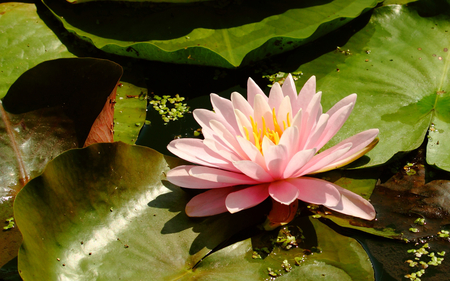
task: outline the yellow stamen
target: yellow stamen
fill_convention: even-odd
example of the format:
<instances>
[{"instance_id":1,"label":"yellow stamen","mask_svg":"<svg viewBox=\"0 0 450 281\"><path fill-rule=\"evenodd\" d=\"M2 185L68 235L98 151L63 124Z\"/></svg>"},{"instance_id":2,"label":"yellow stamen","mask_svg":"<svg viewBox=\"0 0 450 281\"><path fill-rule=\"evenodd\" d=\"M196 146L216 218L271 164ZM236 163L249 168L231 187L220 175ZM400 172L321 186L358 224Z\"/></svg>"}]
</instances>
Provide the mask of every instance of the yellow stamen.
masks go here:
<instances>
[{"instance_id":1,"label":"yellow stamen","mask_svg":"<svg viewBox=\"0 0 450 281\"><path fill-rule=\"evenodd\" d=\"M256 147L262 152L262 143L264 136L268 137L275 145L279 144L280 139L283 133L291 124L289 116L287 112L286 121L287 122L283 121L283 130L279 125L275 111L273 108L272 113L272 117L273 121L274 129L267 128L266 122L264 117L261 117L262 125L260 130L257 123L251 115L250 118L252 129L252 133L254 137L254 143ZM249 131L246 127L243 127L246 135L247 140L250 140L250 136Z\"/></svg>"}]
</instances>

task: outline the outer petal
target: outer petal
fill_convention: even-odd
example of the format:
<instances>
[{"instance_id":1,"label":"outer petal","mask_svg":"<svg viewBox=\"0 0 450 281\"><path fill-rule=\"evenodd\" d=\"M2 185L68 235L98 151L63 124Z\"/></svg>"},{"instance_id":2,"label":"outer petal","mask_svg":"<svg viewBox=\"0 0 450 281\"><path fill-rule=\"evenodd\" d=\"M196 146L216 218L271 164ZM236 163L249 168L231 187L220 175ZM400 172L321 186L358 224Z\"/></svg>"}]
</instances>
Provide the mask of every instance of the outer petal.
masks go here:
<instances>
[{"instance_id":1,"label":"outer petal","mask_svg":"<svg viewBox=\"0 0 450 281\"><path fill-rule=\"evenodd\" d=\"M210 122L210 126L215 133L217 137L216 140L220 140L224 144L231 150L233 151L239 156L243 159L246 159L245 153L242 150L239 144L236 139L236 134L232 134L224 125L216 120L211 120Z\"/></svg>"},{"instance_id":2,"label":"outer petal","mask_svg":"<svg viewBox=\"0 0 450 281\"><path fill-rule=\"evenodd\" d=\"M262 167L260 166L256 163L252 161L246 160L242 160L244 161L240 161L233 163L237 169L238 169L244 174L260 182L270 182L274 180L272 176Z\"/></svg>"},{"instance_id":3,"label":"outer petal","mask_svg":"<svg viewBox=\"0 0 450 281\"><path fill-rule=\"evenodd\" d=\"M330 206L338 205L341 200L341 195L339 191L338 186L334 184L327 181L315 178L303 177L299 178L285 180L298 188L298 199L309 203Z\"/></svg>"},{"instance_id":4,"label":"outer petal","mask_svg":"<svg viewBox=\"0 0 450 281\"><path fill-rule=\"evenodd\" d=\"M313 131L312 131L305 144L304 149L308 149L313 148L320 149L317 144L319 140L326 128L329 123L329 116L326 114L322 114L317 122Z\"/></svg>"},{"instance_id":5,"label":"outer petal","mask_svg":"<svg viewBox=\"0 0 450 281\"><path fill-rule=\"evenodd\" d=\"M208 167L200 166L195 166L190 169L189 174L194 177L200 179L210 182L217 182L225 184L228 186L235 185L259 184L259 182L241 173L236 173Z\"/></svg>"},{"instance_id":6,"label":"outer petal","mask_svg":"<svg viewBox=\"0 0 450 281\"><path fill-rule=\"evenodd\" d=\"M249 187L230 193L227 197L225 201L226 207L230 213L235 213L240 211L246 209L250 208L259 204L262 202L269 196L268 189L269 184L262 184Z\"/></svg>"},{"instance_id":7,"label":"outer petal","mask_svg":"<svg viewBox=\"0 0 450 281\"><path fill-rule=\"evenodd\" d=\"M341 145L348 143L352 143L351 149L338 158L333 161L320 169L310 173L318 173L323 172L342 167L352 162L361 157L369 151L374 148L377 143L378 143L378 139L375 139L378 134L379 130L377 129L371 129L357 134L322 152L324 153Z\"/></svg>"},{"instance_id":8,"label":"outer petal","mask_svg":"<svg viewBox=\"0 0 450 281\"><path fill-rule=\"evenodd\" d=\"M278 202L285 205L288 205L295 201L299 195L299 189L294 185L291 182L284 180L280 181L276 181L271 183L269 187L269 193L272 198Z\"/></svg>"},{"instance_id":9,"label":"outer petal","mask_svg":"<svg viewBox=\"0 0 450 281\"><path fill-rule=\"evenodd\" d=\"M275 145L270 147L264 151L264 156L267 169L268 168L269 172L274 179L283 179L283 173L289 161L288 156L288 149L284 145L278 144L280 145Z\"/></svg>"},{"instance_id":10,"label":"outer petal","mask_svg":"<svg viewBox=\"0 0 450 281\"><path fill-rule=\"evenodd\" d=\"M234 187L224 187L226 188L215 189L207 191L196 196L191 199L187 204L185 209L186 213L189 217L197 217L210 216L226 212L228 211L225 204L225 202L227 195L237 189Z\"/></svg>"},{"instance_id":11,"label":"outer petal","mask_svg":"<svg viewBox=\"0 0 450 281\"><path fill-rule=\"evenodd\" d=\"M357 217L368 220L372 220L376 217L376 212L372 204L362 197L354 193L339 186L335 185L335 186L341 194L341 201L337 205L333 206L327 206L327 204L322 204L325 206L335 211L348 215Z\"/></svg>"},{"instance_id":12,"label":"outer petal","mask_svg":"<svg viewBox=\"0 0 450 281\"><path fill-rule=\"evenodd\" d=\"M220 115L208 110L204 109L196 109L193 111L193 115L198 124L203 128L210 128L212 129L210 125L213 120L220 123L229 131L234 135L238 132L235 132L233 127Z\"/></svg>"},{"instance_id":13,"label":"outer petal","mask_svg":"<svg viewBox=\"0 0 450 281\"><path fill-rule=\"evenodd\" d=\"M291 178L301 170L305 164L309 162L314 156L316 152L315 148L308 150L303 150L296 153L290 160L284 171L283 176L283 178L288 179L286 178Z\"/></svg>"},{"instance_id":14,"label":"outer petal","mask_svg":"<svg viewBox=\"0 0 450 281\"><path fill-rule=\"evenodd\" d=\"M292 176L297 177L308 174L314 173L333 162L347 152L351 147L351 143L347 143L336 147L332 150L327 150L316 155L299 171Z\"/></svg>"},{"instance_id":15,"label":"outer petal","mask_svg":"<svg viewBox=\"0 0 450 281\"><path fill-rule=\"evenodd\" d=\"M173 184L181 187L197 189L203 189L220 188L229 186L234 185L229 183L219 182L210 181L194 177L190 174L190 170L195 167L199 167L200 166L186 165L182 165L170 170L167 174L167 180Z\"/></svg>"},{"instance_id":16,"label":"outer petal","mask_svg":"<svg viewBox=\"0 0 450 281\"><path fill-rule=\"evenodd\" d=\"M289 162L290 160L297 151L297 146L299 138L299 132L297 127L288 127L284 132L280 139L279 144L285 146L287 149L287 155L286 162Z\"/></svg>"},{"instance_id":17,"label":"outer petal","mask_svg":"<svg viewBox=\"0 0 450 281\"><path fill-rule=\"evenodd\" d=\"M300 138L299 148L302 150L307 140L310 135L312 130L316 124L319 119L322 112L320 101L321 99L321 93L319 92L313 96L310 103L304 112L303 111L302 122L300 132L301 140Z\"/></svg>"},{"instance_id":18,"label":"outer petal","mask_svg":"<svg viewBox=\"0 0 450 281\"><path fill-rule=\"evenodd\" d=\"M340 129L345 122L349 116L353 108L354 104L352 103L338 109L333 115L331 115L329 119L326 127L323 133L317 141L315 146L317 149L321 149Z\"/></svg>"},{"instance_id":19,"label":"outer petal","mask_svg":"<svg viewBox=\"0 0 450 281\"><path fill-rule=\"evenodd\" d=\"M211 167L222 168L234 168L231 163L231 162L225 159L219 154L215 152L210 149L203 143L205 141L198 139L194 139L186 138L184 139L178 139L171 141L167 147L168 150L177 156L185 160L193 163Z\"/></svg>"},{"instance_id":20,"label":"outer petal","mask_svg":"<svg viewBox=\"0 0 450 281\"><path fill-rule=\"evenodd\" d=\"M215 94L211 94L210 96L211 98L211 102L213 106L214 110L214 112L220 116L233 128L236 133L240 132L236 119L233 106L231 101L227 99L221 97Z\"/></svg>"}]
</instances>

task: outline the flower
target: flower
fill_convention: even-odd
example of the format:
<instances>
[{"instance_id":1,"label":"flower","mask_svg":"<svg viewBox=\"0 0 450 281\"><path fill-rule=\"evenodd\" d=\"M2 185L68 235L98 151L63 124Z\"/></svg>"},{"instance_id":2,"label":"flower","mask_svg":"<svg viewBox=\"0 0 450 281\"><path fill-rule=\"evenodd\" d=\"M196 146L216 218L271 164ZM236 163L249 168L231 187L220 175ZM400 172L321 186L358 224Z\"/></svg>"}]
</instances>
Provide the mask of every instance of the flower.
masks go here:
<instances>
[{"instance_id":1,"label":"flower","mask_svg":"<svg viewBox=\"0 0 450 281\"><path fill-rule=\"evenodd\" d=\"M179 157L197 165L183 165L170 170L167 175L168 181L180 187L209 190L192 198L186 207L187 215L193 217L209 216L225 212L235 213L256 206L271 196L273 204L272 211L269 217L286 217L278 225L286 223L293 219L298 199L313 204L323 205L334 211L368 220L374 220L376 213L372 205L362 197L335 184L324 180L305 176L342 167L362 156L373 148L377 142L378 129L371 129L357 134L321 152L318 151L337 133L349 116L354 106L357 96L353 94L345 97L324 114L320 103L322 92L316 92L316 80L313 75L306 83L298 95L291 74L281 86L275 82L268 98L250 77L248 81L248 94L246 99L237 92L231 93L231 100L225 99L215 94L210 95L214 111L195 109L193 115L202 128L204 139L174 139L168 146L168 150Z\"/></svg>"}]
</instances>

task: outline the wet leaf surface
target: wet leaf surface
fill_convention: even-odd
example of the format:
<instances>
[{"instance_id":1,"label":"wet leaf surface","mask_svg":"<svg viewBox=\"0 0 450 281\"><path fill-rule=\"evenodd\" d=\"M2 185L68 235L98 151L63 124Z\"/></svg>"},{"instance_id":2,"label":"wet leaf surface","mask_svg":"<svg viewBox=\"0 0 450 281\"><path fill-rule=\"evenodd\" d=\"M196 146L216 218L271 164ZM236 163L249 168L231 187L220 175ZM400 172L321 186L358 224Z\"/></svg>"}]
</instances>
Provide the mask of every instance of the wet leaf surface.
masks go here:
<instances>
[{"instance_id":1,"label":"wet leaf surface","mask_svg":"<svg viewBox=\"0 0 450 281\"><path fill-rule=\"evenodd\" d=\"M0 122L0 151L1 155L0 164L4 172L0 178L0 198L1 220L12 216L12 201L19 190L32 178L40 174L48 162L62 152L83 145L93 123L105 104L106 99L110 95L121 75L121 68L116 64L105 60L91 59L61 59L43 63L27 71L14 82L0 105L0 109L2 118ZM18 229L0 232L0 240L5 252L2 256L1 264L5 263L16 255L21 238Z\"/></svg>"}]
</instances>

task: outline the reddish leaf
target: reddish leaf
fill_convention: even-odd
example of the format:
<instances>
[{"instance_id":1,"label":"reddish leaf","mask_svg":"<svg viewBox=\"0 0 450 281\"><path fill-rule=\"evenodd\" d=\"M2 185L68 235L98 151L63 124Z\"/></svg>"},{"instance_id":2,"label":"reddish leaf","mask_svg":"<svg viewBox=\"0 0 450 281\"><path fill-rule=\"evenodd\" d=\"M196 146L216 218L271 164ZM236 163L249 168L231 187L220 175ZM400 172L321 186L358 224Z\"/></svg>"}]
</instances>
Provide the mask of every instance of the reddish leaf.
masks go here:
<instances>
[{"instance_id":1,"label":"reddish leaf","mask_svg":"<svg viewBox=\"0 0 450 281\"><path fill-rule=\"evenodd\" d=\"M117 86L108 98L102 110L94 122L92 126L88 136L84 144L84 148L85 147L92 144L103 142L113 142L114 130L114 109L116 94Z\"/></svg>"}]
</instances>

